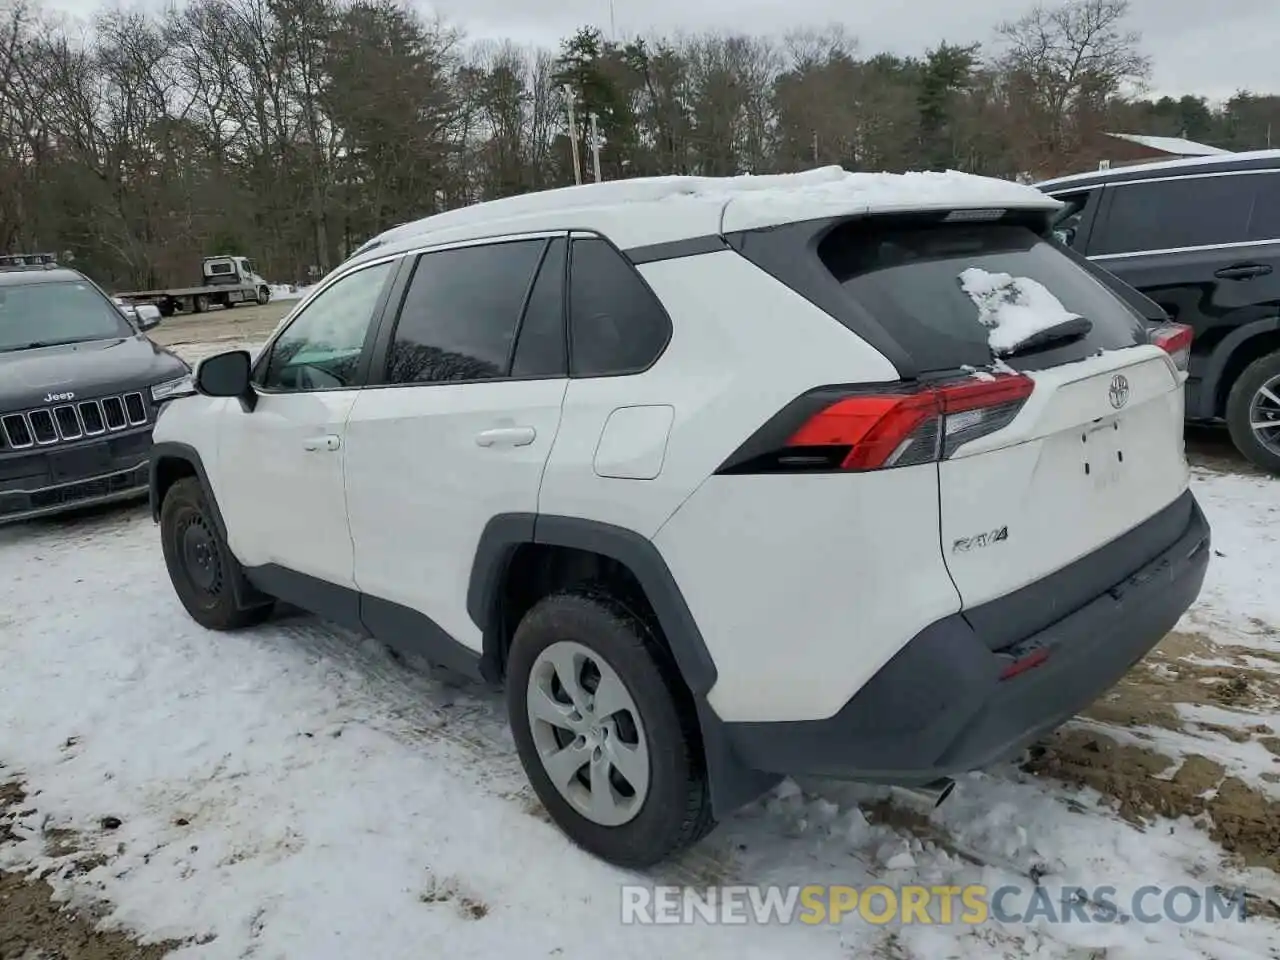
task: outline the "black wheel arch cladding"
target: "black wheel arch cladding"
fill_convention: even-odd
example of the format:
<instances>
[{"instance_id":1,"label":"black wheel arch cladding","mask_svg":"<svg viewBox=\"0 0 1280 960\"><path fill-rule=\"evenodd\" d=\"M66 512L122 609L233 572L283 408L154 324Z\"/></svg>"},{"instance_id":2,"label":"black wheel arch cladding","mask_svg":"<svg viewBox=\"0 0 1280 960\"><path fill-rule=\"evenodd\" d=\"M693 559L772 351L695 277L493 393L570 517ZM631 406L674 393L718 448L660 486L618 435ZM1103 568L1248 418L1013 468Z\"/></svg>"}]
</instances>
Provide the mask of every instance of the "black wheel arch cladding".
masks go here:
<instances>
[{"instance_id":1,"label":"black wheel arch cladding","mask_svg":"<svg viewBox=\"0 0 1280 960\"><path fill-rule=\"evenodd\" d=\"M594 520L529 513L513 513L494 516L482 532L473 563L467 598L468 613L483 634L485 676L501 676L505 627L502 606L504 582L514 553L523 545L561 546L597 554L621 563L635 577L651 607L678 670L693 699L701 734L714 813L718 819L757 797L781 779L778 775L752 770L739 759L724 730L724 725L706 700L718 673L694 618L674 578L656 546L648 538L629 529Z\"/></svg>"},{"instance_id":2,"label":"black wheel arch cladding","mask_svg":"<svg viewBox=\"0 0 1280 960\"><path fill-rule=\"evenodd\" d=\"M227 527L199 451L191 445L174 441L162 441L153 443L149 467L149 502L153 521L159 524L165 495L173 483L185 476L194 476L199 483L216 533L220 537L233 564L233 569L227 571L237 605L245 608L265 603L271 598L242 580L239 562L230 547Z\"/></svg>"}]
</instances>

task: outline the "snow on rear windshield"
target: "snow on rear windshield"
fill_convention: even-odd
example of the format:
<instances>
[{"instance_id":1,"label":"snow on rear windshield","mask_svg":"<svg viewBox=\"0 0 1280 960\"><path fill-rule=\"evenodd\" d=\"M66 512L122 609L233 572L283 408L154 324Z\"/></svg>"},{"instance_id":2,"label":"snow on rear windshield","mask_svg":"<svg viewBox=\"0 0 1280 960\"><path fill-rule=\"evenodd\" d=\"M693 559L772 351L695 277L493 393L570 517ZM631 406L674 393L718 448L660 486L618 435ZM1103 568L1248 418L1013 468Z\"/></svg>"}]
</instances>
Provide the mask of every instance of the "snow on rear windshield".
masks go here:
<instances>
[{"instance_id":1,"label":"snow on rear windshield","mask_svg":"<svg viewBox=\"0 0 1280 960\"><path fill-rule=\"evenodd\" d=\"M978 321L989 330L988 341L995 356L1006 353L1035 334L1081 317L1066 309L1058 298L1039 282L1029 277L1016 277L1006 272L992 272L976 267L970 267L959 274L962 288L978 309Z\"/></svg>"}]
</instances>

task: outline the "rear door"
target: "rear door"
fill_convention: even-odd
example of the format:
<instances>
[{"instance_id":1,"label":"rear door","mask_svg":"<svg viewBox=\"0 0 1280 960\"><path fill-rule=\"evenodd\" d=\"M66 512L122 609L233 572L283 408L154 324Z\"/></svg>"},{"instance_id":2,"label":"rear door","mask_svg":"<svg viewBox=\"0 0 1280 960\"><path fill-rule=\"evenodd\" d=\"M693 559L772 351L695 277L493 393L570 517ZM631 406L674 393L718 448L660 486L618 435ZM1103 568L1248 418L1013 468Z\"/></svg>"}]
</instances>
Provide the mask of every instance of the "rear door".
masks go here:
<instances>
[{"instance_id":1,"label":"rear door","mask_svg":"<svg viewBox=\"0 0 1280 960\"><path fill-rule=\"evenodd\" d=\"M1086 251L1089 258L1154 300L1176 321L1191 325L1197 335L1192 349L1191 415L1209 417L1217 414L1213 397L1198 398L1196 387L1200 366L1222 339L1241 324L1275 316L1280 307L1280 171L1269 170L1157 179L1109 185Z\"/></svg>"},{"instance_id":2,"label":"rear door","mask_svg":"<svg viewBox=\"0 0 1280 960\"><path fill-rule=\"evenodd\" d=\"M819 251L846 290L883 325L921 367L944 379L978 367L977 378L1029 378L1031 390L1019 406L987 412L1008 419L998 430L974 430L976 410L947 415L940 471L941 549L966 609L977 606L1051 574L1122 535L1176 499L1187 487L1188 473L1183 453L1181 376L1161 349L1147 343L1143 319L1058 248L1026 227L1010 224L935 224L839 227ZM1079 331L1078 317L1087 319L1089 331L994 357L992 346L1059 320Z\"/></svg>"},{"instance_id":3,"label":"rear door","mask_svg":"<svg viewBox=\"0 0 1280 960\"><path fill-rule=\"evenodd\" d=\"M346 427L347 505L354 548L354 576L361 592L375 601L364 605L364 622L375 632L397 633L384 619L398 615L382 601L423 613L461 644L478 651L482 636L465 609L471 562L485 526L496 513L536 513L542 474L558 430L567 382L563 292L567 242L563 236L537 236L459 246L418 255L399 303L389 306L369 385L356 400Z\"/></svg>"}]
</instances>

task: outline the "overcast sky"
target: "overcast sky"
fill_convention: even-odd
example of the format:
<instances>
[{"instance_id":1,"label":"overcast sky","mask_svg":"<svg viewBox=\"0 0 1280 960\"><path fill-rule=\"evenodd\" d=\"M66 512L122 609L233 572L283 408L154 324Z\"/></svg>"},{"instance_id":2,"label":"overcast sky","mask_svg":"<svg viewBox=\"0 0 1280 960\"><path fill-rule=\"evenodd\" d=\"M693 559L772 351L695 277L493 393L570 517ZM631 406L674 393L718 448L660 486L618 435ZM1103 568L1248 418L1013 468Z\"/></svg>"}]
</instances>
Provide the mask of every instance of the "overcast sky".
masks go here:
<instances>
[{"instance_id":1,"label":"overcast sky","mask_svg":"<svg viewBox=\"0 0 1280 960\"><path fill-rule=\"evenodd\" d=\"M918 54L944 40L954 43L991 40L993 24L1027 11L1032 0L613 0L613 20L618 36L716 29L781 34L798 27L841 23L864 53L886 50L902 54ZM1275 45L1280 33L1280 0L1131 0L1130 25L1142 33L1144 51L1153 59L1152 93L1178 95L1191 92L1215 99L1227 98L1241 88L1259 92L1280 92ZM609 0L416 0L423 9L434 9L475 37L509 37L520 42L552 46L579 25L592 22L608 32L612 20ZM51 6L79 15L97 8L99 0L46 0ZM159 0L141 0L149 6Z\"/></svg>"}]
</instances>

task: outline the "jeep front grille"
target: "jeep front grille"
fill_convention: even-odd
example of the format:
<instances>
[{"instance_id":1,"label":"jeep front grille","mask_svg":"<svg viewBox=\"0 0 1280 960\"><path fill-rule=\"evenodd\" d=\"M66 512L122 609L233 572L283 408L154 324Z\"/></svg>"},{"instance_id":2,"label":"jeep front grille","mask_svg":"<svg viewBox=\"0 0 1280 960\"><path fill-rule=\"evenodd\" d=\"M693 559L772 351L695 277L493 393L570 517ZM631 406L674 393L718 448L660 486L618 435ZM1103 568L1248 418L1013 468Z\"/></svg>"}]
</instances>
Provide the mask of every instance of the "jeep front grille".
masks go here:
<instances>
[{"instance_id":1,"label":"jeep front grille","mask_svg":"<svg viewBox=\"0 0 1280 960\"><path fill-rule=\"evenodd\" d=\"M10 449L41 447L120 431L128 428L141 426L149 422L149 409L142 392L131 392L126 394L41 408L0 416L4 439Z\"/></svg>"}]
</instances>

